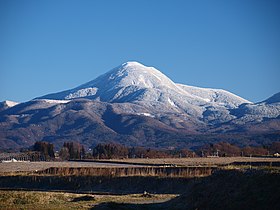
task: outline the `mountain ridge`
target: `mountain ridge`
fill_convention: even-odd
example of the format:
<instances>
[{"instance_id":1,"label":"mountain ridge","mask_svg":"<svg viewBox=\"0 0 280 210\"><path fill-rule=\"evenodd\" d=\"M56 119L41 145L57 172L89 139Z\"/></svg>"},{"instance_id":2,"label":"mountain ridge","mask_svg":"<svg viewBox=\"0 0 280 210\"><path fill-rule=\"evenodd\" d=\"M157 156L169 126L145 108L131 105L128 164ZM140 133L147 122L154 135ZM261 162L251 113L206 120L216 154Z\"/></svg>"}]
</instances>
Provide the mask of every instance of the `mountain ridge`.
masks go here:
<instances>
[{"instance_id":1,"label":"mountain ridge","mask_svg":"<svg viewBox=\"0 0 280 210\"><path fill-rule=\"evenodd\" d=\"M99 101L111 103L122 103L127 102L136 104L140 104L151 109L160 110L161 112L186 113L192 116L199 117L203 117L203 112L207 111L207 107L222 107L220 109L235 108L244 103L252 103L227 91L215 89L199 88L175 83L159 71L153 67L147 67L137 62L127 62L90 81L75 88L64 91L43 96L37 99L73 100L79 98L86 98Z\"/></svg>"},{"instance_id":2,"label":"mountain ridge","mask_svg":"<svg viewBox=\"0 0 280 210\"><path fill-rule=\"evenodd\" d=\"M129 89L130 87L134 91L151 89L151 88L160 90L165 89L171 90L184 95L195 100L209 101L203 98L192 93L190 90L186 91L186 89L196 88L197 87L193 87L175 83L157 69L153 67L147 67L137 62L126 62L100 76L95 79L90 81L75 88L64 91L57 93L49 94L38 98L41 99L71 99L78 98L89 97L93 99L98 99L105 102L118 102L118 96L122 93L116 92L112 98L101 95L106 91L107 95L112 89L117 90L124 88ZM223 90L214 89L206 88L197 88L196 91L211 91L217 93L221 92L228 93L237 98L244 103L252 103L248 101L227 91ZM97 94L99 90L102 94Z\"/></svg>"},{"instance_id":3,"label":"mountain ridge","mask_svg":"<svg viewBox=\"0 0 280 210\"><path fill-rule=\"evenodd\" d=\"M208 142L222 141L235 142L242 145L259 144L280 140L280 104L278 100L278 93L263 102L253 103L225 90L208 88L202 88L175 83L154 67L148 67L136 62L127 62L92 80L72 89L39 97L27 102L0 109L0 148L18 148L30 146L36 141L46 141L54 143L58 148L65 141L77 141L88 147L92 147L98 143L115 142L131 146L156 147L166 148L171 147L195 147Z\"/></svg>"}]
</instances>

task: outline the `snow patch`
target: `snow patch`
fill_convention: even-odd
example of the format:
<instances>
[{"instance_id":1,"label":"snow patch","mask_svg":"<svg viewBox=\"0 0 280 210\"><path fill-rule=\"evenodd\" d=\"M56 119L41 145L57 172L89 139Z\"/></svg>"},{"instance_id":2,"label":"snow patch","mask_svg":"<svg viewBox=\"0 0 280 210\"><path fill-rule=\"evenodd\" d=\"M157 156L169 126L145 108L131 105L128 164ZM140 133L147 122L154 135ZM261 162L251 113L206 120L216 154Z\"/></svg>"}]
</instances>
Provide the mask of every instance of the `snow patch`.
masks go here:
<instances>
[{"instance_id":1,"label":"snow patch","mask_svg":"<svg viewBox=\"0 0 280 210\"><path fill-rule=\"evenodd\" d=\"M149 117L153 117L154 119L155 116L149 113L136 113L136 115L140 115Z\"/></svg>"},{"instance_id":2,"label":"snow patch","mask_svg":"<svg viewBox=\"0 0 280 210\"><path fill-rule=\"evenodd\" d=\"M42 101L48 102L46 103L57 104L63 104L68 103L71 101L69 100L57 100L45 99Z\"/></svg>"},{"instance_id":3,"label":"snow patch","mask_svg":"<svg viewBox=\"0 0 280 210\"><path fill-rule=\"evenodd\" d=\"M72 93L71 93L64 98L67 99L71 99L83 97L92 96L96 94L98 89L99 88L92 87L94 88L90 87L88 88L80 89Z\"/></svg>"},{"instance_id":4,"label":"snow patch","mask_svg":"<svg viewBox=\"0 0 280 210\"><path fill-rule=\"evenodd\" d=\"M177 107L173 101L169 98L168 97L168 101L171 106Z\"/></svg>"},{"instance_id":5,"label":"snow patch","mask_svg":"<svg viewBox=\"0 0 280 210\"><path fill-rule=\"evenodd\" d=\"M9 107L12 107L20 103L12 101L10 101L6 100L6 101L3 102Z\"/></svg>"}]
</instances>

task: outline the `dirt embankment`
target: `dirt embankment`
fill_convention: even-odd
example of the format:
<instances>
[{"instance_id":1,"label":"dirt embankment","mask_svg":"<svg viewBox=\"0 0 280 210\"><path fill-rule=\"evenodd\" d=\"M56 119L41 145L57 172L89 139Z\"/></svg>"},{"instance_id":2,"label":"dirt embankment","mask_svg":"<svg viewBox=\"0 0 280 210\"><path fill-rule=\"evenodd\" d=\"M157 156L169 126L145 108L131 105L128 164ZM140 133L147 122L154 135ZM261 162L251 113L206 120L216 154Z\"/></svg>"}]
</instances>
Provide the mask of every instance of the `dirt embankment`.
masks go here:
<instances>
[{"instance_id":1,"label":"dirt embankment","mask_svg":"<svg viewBox=\"0 0 280 210\"><path fill-rule=\"evenodd\" d=\"M166 209L179 210L225 210L223 209L234 210L238 209L243 210L262 210L266 209L273 210L280 210L280 173L270 173L263 171L250 170L244 171L231 170L229 171L218 171L210 176L198 179L193 179L188 182L181 185L182 195L164 203L156 204L124 204L108 202L110 203L103 203L91 209L94 210L114 210L118 209L127 210L162 210Z\"/></svg>"}]
</instances>

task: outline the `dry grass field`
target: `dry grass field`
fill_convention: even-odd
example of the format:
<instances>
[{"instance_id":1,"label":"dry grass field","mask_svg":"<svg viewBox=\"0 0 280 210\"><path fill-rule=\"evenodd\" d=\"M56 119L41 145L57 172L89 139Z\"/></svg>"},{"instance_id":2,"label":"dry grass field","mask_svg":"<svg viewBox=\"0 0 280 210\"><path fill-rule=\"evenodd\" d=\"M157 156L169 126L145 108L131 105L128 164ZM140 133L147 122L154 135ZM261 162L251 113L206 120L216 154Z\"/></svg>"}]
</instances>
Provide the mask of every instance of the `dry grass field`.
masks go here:
<instances>
[{"instance_id":1,"label":"dry grass field","mask_svg":"<svg viewBox=\"0 0 280 210\"><path fill-rule=\"evenodd\" d=\"M232 163L237 162L243 162L247 163L254 162L280 162L280 158L252 157L207 157L203 158L200 157L196 158L163 158L153 159L145 158L125 159L121 159L103 160L101 161L111 163L116 162L120 162L130 164L140 163L143 164L172 164L180 166L199 166L199 165L203 166L214 165L223 165Z\"/></svg>"},{"instance_id":2,"label":"dry grass field","mask_svg":"<svg viewBox=\"0 0 280 210\"><path fill-rule=\"evenodd\" d=\"M6 163L4 162L0 163L0 173L9 172L26 172L43 170L52 167L74 167L72 168L81 167L107 167L111 168L113 167L117 167L121 166L118 164L110 163L106 163L86 162L77 162L73 161L59 162L48 162L43 161L39 162L10 162ZM127 165L128 167L131 165Z\"/></svg>"},{"instance_id":3,"label":"dry grass field","mask_svg":"<svg viewBox=\"0 0 280 210\"><path fill-rule=\"evenodd\" d=\"M56 162L15 162L3 163L5 162L0 163L0 173L19 172L25 172L38 171L46 169L52 167L70 167L74 168L79 167L89 167L93 168L95 167L99 168L108 167L110 168L115 167L142 167L146 165L153 164L165 165L166 164L181 166L211 166L231 164L231 163L238 162L250 163L255 162L280 162L280 158L263 158L251 157L253 158L247 157L219 157L217 158L174 158L152 159L121 159L99 160L102 162L80 162L76 161ZM142 165L136 165L138 164L144 164Z\"/></svg>"},{"instance_id":4,"label":"dry grass field","mask_svg":"<svg viewBox=\"0 0 280 210\"><path fill-rule=\"evenodd\" d=\"M142 204L146 204L164 202L176 197L179 195L167 194L163 194L151 195L148 197L141 194L117 195L106 195L84 194L67 193L59 192L51 192L29 191L0 191L0 210L17 210L21 209L36 210L50 210L54 209L58 210L71 209L76 209L81 210L92 209L93 207L102 203L112 202L119 203Z\"/></svg>"},{"instance_id":5,"label":"dry grass field","mask_svg":"<svg viewBox=\"0 0 280 210\"><path fill-rule=\"evenodd\" d=\"M279 174L256 171L250 171L246 172L238 171L223 171L212 176L196 179L181 186L185 191L181 195L173 194L149 194L149 196L142 194L112 195L66 193L58 192L24 191L0 190L0 210L17 210L22 209L35 210L49 210L53 209L60 210L73 209L84 210L88 209L95 210L157 210L170 209L174 210L199 209L210 209L221 210L226 209L230 210L241 209L253 210L274 209L280 209L279 190L280 189Z\"/></svg>"}]
</instances>

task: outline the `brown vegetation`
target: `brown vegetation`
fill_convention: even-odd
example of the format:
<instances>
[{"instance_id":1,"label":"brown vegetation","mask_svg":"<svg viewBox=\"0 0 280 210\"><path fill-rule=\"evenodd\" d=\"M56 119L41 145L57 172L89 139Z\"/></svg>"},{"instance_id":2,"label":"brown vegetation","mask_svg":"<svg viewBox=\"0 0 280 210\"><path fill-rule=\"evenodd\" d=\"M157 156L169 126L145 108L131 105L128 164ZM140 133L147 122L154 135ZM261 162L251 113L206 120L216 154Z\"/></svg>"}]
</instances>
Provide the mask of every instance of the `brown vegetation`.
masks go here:
<instances>
[{"instance_id":1,"label":"brown vegetation","mask_svg":"<svg viewBox=\"0 0 280 210\"><path fill-rule=\"evenodd\" d=\"M88 168L90 167L82 168L67 168L63 167L57 168L52 167L42 171L39 171L38 174L43 175L71 176L102 176L115 177L138 176L145 176L168 177L197 177L208 176L212 174L214 167L198 167L192 166L194 167L135 167L103 168Z\"/></svg>"},{"instance_id":2,"label":"brown vegetation","mask_svg":"<svg viewBox=\"0 0 280 210\"><path fill-rule=\"evenodd\" d=\"M71 209L74 210L88 210L101 203L111 201L121 203L145 203L162 202L173 198L177 196L172 194L160 194L154 195L150 198L142 197L142 194L116 195L103 195L74 193L56 192L29 191L13 191L9 190L1 191L0 189L0 210L20 210L24 209L33 210L54 210L52 209L67 210Z\"/></svg>"},{"instance_id":3,"label":"brown vegetation","mask_svg":"<svg viewBox=\"0 0 280 210\"><path fill-rule=\"evenodd\" d=\"M273 162L280 162L280 158L271 158L263 157L265 158L255 157L230 157L208 158L204 158L199 157L195 158L158 158L154 159L148 158L117 159L103 160L74 161L53 162L40 161L42 162L20 162L0 163L0 174L6 173L27 172L38 171L53 167L82 168L86 167L95 168L101 168L107 167L111 168L120 167L138 167L163 165L173 166L171 165L184 166L199 166L197 165L206 166L213 166L226 165L231 164L235 162L248 163L261 162L265 162L269 164Z\"/></svg>"}]
</instances>

